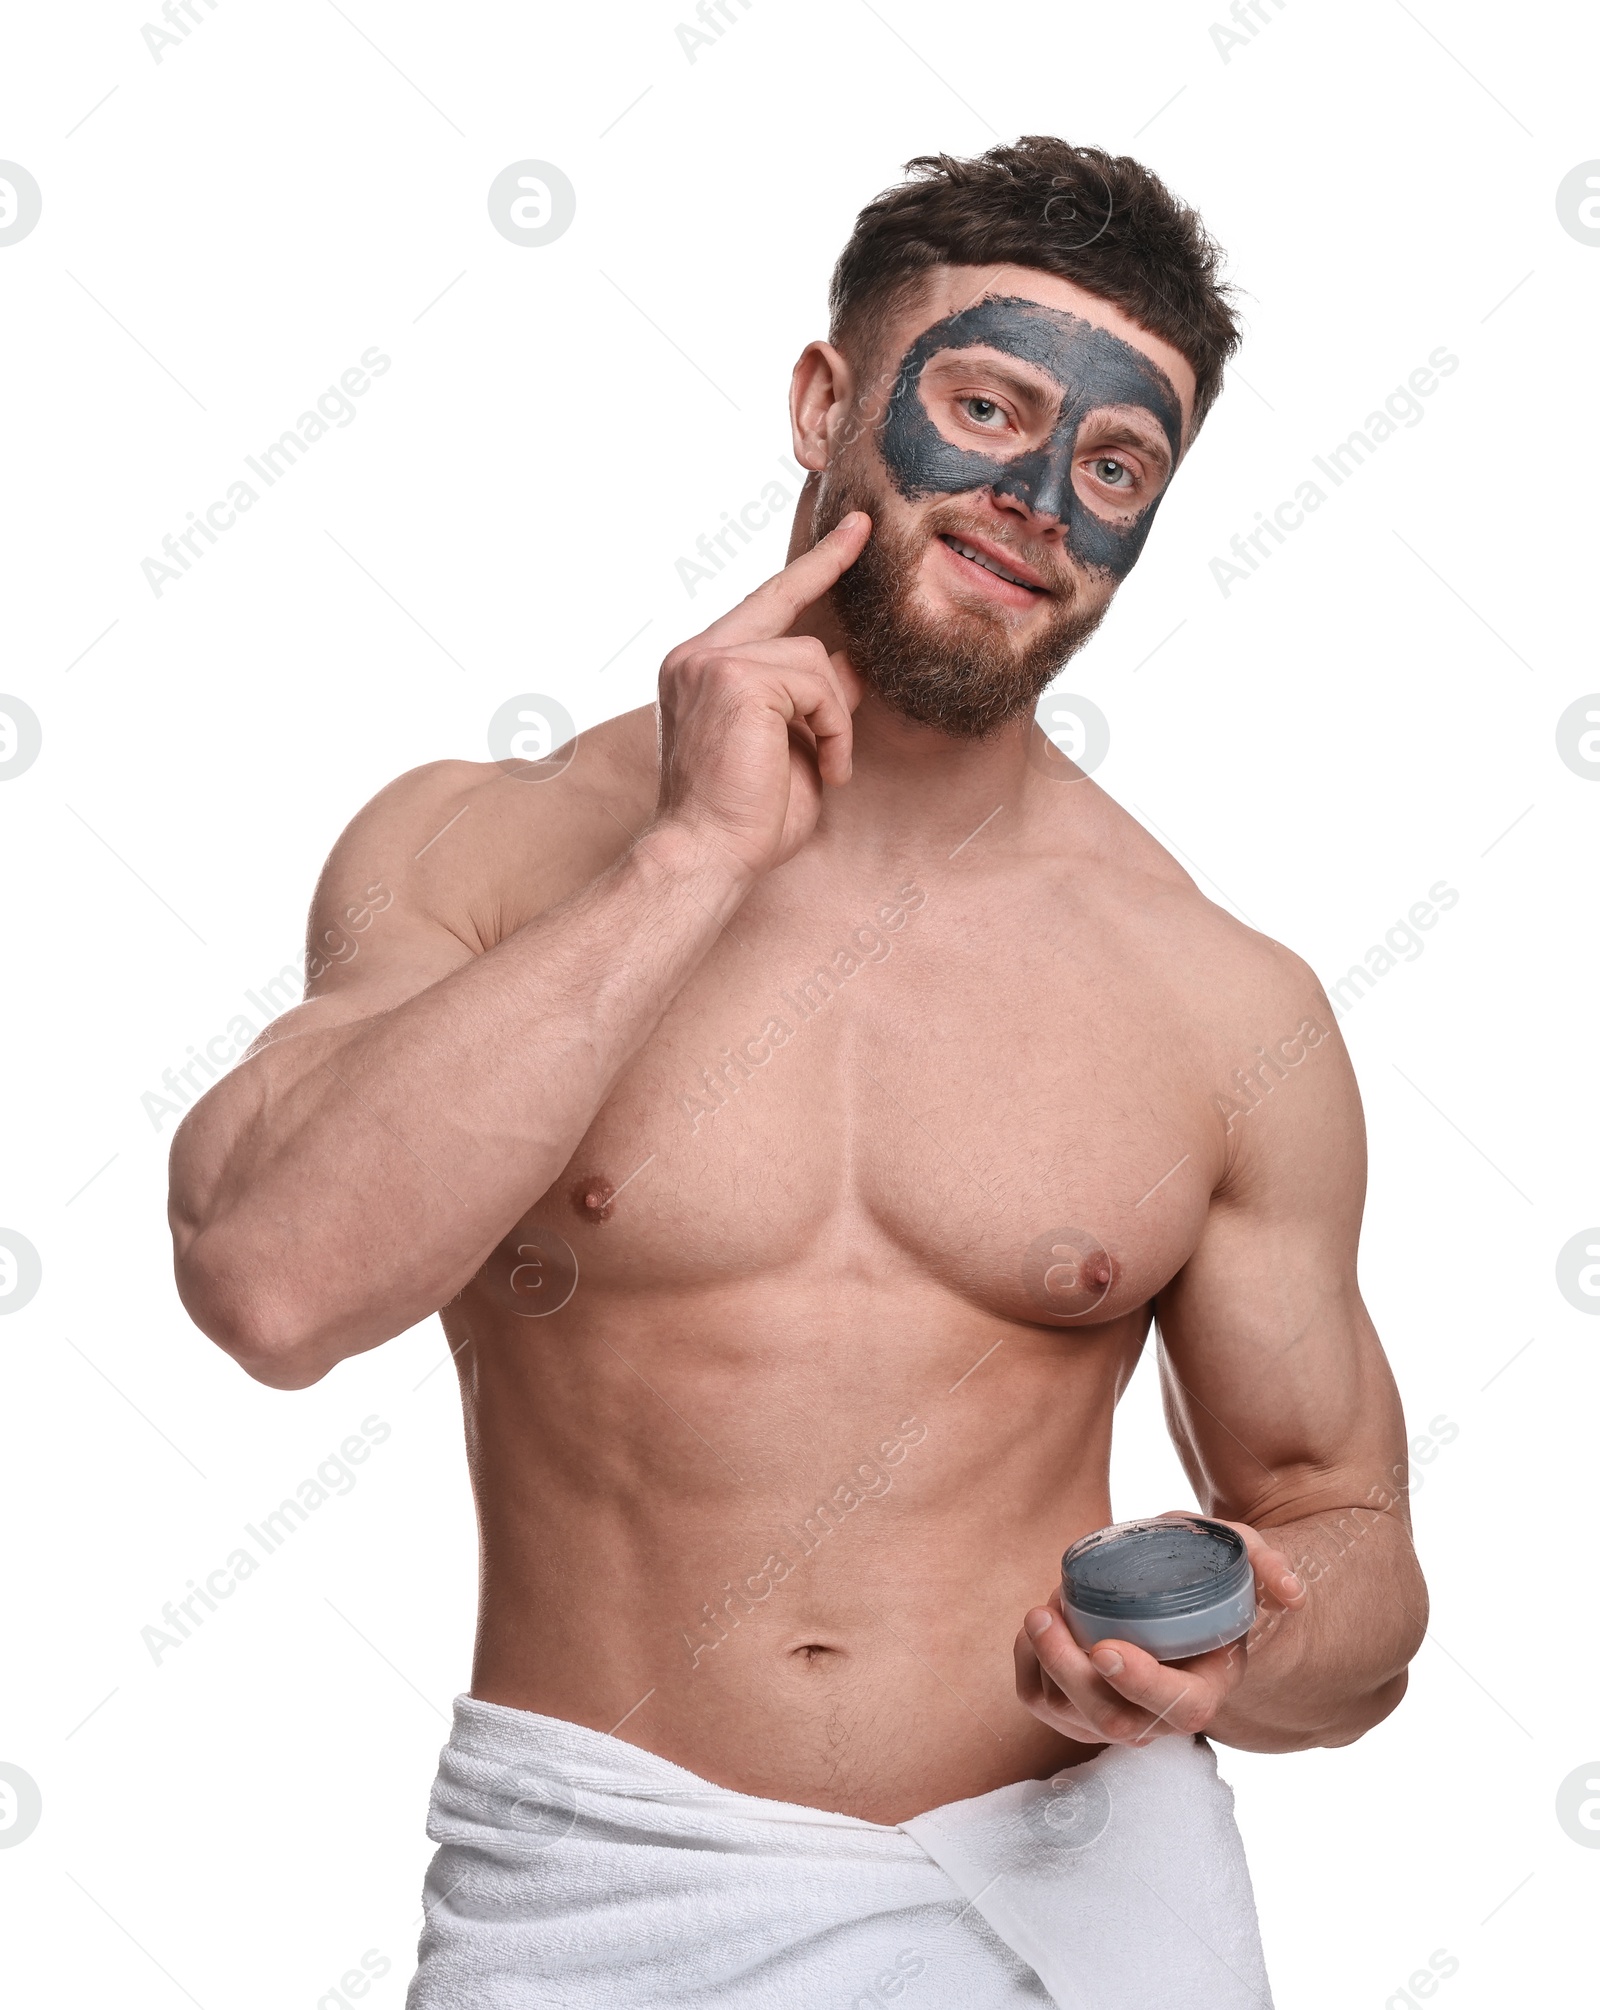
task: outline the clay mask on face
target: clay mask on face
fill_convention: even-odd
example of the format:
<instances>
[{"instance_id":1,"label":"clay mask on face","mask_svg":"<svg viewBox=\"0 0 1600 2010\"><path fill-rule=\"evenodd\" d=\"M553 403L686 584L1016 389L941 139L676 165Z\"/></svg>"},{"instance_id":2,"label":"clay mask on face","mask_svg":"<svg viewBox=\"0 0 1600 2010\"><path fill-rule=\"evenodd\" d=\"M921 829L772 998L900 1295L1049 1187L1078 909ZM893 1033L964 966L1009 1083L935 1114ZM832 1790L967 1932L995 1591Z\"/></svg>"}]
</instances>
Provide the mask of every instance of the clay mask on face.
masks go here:
<instances>
[{"instance_id":1,"label":"clay mask on face","mask_svg":"<svg viewBox=\"0 0 1600 2010\"><path fill-rule=\"evenodd\" d=\"M1159 501L1159 494L1131 522L1117 523L1096 513L1078 494L1071 478L1077 438L1084 416L1107 406L1140 406L1153 416L1167 440L1172 469L1178 460L1182 422L1180 401L1169 378L1148 357L1110 332L1069 313L1023 299L1008 297L981 301L925 329L903 356L880 435L880 451L896 488L906 500L986 488L1060 520L1067 548L1081 563L1123 577L1139 556ZM1016 357L1044 371L1062 390L1061 408L1049 437L1040 445L1006 460L965 449L945 439L922 401L920 383L924 367L936 354L981 346Z\"/></svg>"}]
</instances>

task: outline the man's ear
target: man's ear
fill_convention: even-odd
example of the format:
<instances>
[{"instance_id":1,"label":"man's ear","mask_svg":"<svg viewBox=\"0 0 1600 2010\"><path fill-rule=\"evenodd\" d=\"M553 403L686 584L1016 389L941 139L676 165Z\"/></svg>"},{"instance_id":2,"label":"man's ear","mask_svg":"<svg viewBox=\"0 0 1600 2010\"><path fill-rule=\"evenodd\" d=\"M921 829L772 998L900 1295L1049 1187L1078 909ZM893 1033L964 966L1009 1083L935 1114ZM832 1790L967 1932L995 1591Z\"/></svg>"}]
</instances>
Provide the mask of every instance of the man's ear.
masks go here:
<instances>
[{"instance_id":1,"label":"man's ear","mask_svg":"<svg viewBox=\"0 0 1600 2010\"><path fill-rule=\"evenodd\" d=\"M791 383L790 404L794 458L812 474L824 471L842 443L840 437L850 413L855 393L854 373L845 356L829 342L818 340L808 344L795 365Z\"/></svg>"}]
</instances>

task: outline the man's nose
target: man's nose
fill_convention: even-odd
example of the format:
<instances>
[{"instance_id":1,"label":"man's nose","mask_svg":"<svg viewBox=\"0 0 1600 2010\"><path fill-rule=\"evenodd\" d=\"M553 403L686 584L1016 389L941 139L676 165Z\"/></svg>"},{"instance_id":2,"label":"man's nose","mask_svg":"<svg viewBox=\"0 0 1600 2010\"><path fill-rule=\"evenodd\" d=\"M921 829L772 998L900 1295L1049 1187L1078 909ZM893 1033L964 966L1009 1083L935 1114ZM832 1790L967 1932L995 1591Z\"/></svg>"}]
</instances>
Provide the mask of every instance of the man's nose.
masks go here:
<instances>
[{"instance_id":1,"label":"man's nose","mask_svg":"<svg viewBox=\"0 0 1600 2010\"><path fill-rule=\"evenodd\" d=\"M1072 490L1073 441L1053 438L1044 445L1017 457L990 486L996 499L1006 498L1023 506L1032 516L1057 525L1065 517Z\"/></svg>"}]
</instances>

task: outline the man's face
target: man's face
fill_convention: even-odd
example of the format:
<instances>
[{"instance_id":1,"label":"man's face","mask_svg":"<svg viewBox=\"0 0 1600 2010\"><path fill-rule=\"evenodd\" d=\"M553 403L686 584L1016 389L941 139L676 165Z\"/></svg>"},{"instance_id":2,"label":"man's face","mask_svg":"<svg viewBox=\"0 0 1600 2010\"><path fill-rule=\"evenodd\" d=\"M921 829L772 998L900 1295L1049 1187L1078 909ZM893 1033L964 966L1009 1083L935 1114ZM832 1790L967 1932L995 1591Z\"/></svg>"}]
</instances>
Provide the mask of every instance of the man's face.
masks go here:
<instances>
[{"instance_id":1,"label":"man's face","mask_svg":"<svg viewBox=\"0 0 1600 2010\"><path fill-rule=\"evenodd\" d=\"M856 403L863 426L841 428L821 483L815 525L818 536L855 507L869 510L875 526L866 550L832 595L854 662L883 699L900 712L960 737L977 737L1031 706L1057 669L1092 632L1140 550L1181 451L1193 393L1193 371L1178 353L1109 304L1062 279L1013 268L939 268L916 303L886 325Z\"/></svg>"}]
</instances>

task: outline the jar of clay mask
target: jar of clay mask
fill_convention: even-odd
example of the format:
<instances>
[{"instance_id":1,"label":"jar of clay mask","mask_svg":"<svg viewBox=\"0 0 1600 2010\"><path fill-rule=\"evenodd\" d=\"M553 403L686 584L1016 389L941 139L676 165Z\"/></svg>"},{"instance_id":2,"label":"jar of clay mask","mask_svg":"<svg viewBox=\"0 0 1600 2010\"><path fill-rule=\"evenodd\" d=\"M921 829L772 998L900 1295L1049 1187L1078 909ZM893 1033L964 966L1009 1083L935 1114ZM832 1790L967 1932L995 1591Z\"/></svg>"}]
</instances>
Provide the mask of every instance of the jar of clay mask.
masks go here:
<instances>
[{"instance_id":1,"label":"jar of clay mask","mask_svg":"<svg viewBox=\"0 0 1600 2010\"><path fill-rule=\"evenodd\" d=\"M1195 1515L1118 1523L1086 1535L1067 1549L1062 1564L1062 1603L1067 1626L1078 1645L1086 1650L1103 1639L1122 1639L1165 1663L1205 1652L1238 1639L1253 1625L1256 1607L1253 1570L1242 1538L1227 1525Z\"/></svg>"}]
</instances>

